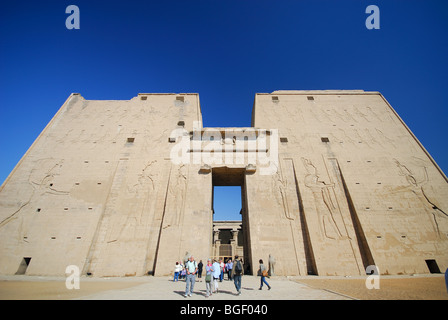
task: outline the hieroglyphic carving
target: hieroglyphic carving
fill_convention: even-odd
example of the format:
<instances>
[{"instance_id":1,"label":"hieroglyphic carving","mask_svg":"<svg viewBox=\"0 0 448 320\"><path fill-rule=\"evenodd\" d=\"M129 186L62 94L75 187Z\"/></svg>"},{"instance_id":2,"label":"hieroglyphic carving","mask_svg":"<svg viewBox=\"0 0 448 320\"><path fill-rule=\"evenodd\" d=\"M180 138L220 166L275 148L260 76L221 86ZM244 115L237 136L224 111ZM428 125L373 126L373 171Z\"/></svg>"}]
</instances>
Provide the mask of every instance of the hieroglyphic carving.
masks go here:
<instances>
[{"instance_id":1,"label":"hieroglyphic carving","mask_svg":"<svg viewBox=\"0 0 448 320\"><path fill-rule=\"evenodd\" d=\"M391 145L394 149L398 147L397 146L395 143L395 141L383 133L383 131L377 128L375 128L376 131L379 137L381 143L379 144L385 148L386 146Z\"/></svg>"},{"instance_id":2,"label":"hieroglyphic carving","mask_svg":"<svg viewBox=\"0 0 448 320\"><path fill-rule=\"evenodd\" d=\"M340 111L338 108L334 108L333 111L336 116L340 119L345 122L358 122L356 118L350 113L345 109L341 112Z\"/></svg>"},{"instance_id":3,"label":"hieroglyphic carving","mask_svg":"<svg viewBox=\"0 0 448 320\"><path fill-rule=\"evenodd\" d=\"M353 114L355 114L357 119L361 118L365 121L367 122L371 122L372 121L370 117L365 113L362 111L356 106L354 106L353 109Z\"/></svg>"},{"instance_id":4,"label":"hieroglyphic carving","mask_svg":"<svg viewBox=\"0 0 448 320\"><path fill-rule=\"evenodd\" d=\"M322 233L326 238L336 240L349 239L344 228L339 226L336 217L335 219L336 214L342 215L336 202L334 189L335 185L334 183L327 183L322 180L315 165L308 159L302 157L302 162L306 169L307 173L305 177L305 186L311 189L315 200L319 221L319 225L321 228Z\"/></svg>"}]
</instances>

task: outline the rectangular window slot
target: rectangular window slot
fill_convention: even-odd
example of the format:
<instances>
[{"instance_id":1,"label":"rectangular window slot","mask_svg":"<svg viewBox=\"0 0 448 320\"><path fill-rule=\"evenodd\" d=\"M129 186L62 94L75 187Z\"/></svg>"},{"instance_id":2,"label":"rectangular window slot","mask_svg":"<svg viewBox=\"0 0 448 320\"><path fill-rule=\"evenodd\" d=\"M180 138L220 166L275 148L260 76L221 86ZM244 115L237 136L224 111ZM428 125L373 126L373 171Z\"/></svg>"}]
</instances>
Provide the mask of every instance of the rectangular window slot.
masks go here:
<instances>
[{"instance_id":1,"label":"rectangular window slot","mask_svg":"<svg viewBox=\"0 0 448 320\"><path fill-rule=\"evenodd\" d=\"M65 211L69 211L67 210L70 208L66 207L64 209Z\"/></svg>"},{"instance_id":2,"label":"rectangular window slot","mask_svg":"<svg viewBox=\"0 0 448 320\"><path fill-rule=\"evenodd\" d=\"M32 258L30 257L24 257L21 262L17 271L15 274L18 275L23 275L25 274L28 267Z\"/></svg>"},{"instance_id":3,"label":"rectangular window slot","mask_svg":"<svg viewBox=\"0 0 448 320\"><path fill-rule=\"evenodd\" d=\"M178 126L183 127L185 126L185 122L183 121L179 121L177 124Z\"/></svg>"},{"instance_id":4,"label":"rectangular window slot","mask_svg":"<svg viewBox=\"0 0 448 320\"><path fill-rule=\"evenodd\" d=\"M80 240L81 240L81 237L78 237L75 239Z\"/></svg>"},{"instance_id":5,"label":"rectangular window slot","mask_svg":"<svg viewBox=\"0 0 448 320\"><path fill-rule=\"evenodd\" d=\"M392 210L394 208L392 207L388 207L388 210Z\"/></svg>"},{"instance_id":6,"label":"rectangular window slot","mask_svg":"<svg viewBox=\"0 0 448 320\"><path fill-rule=\"evenodd\" d=\"M127 143L133 143L135 139L134 137L128 137L127 139Z\"/></svg>"},{"instance_id":7,"label":"rectangular window slot","mask_svg":"<svg viewBox=\"0 0 448 320\"><path fill-rule=\"evenodd\" d=\"M92 210L94 208L90 207L89 206L88 210Z\"/></svg>"},{"instance_id":8,"label":"rectangular window slot","mask_svg":"<svg viewBox=\"0 0 448 320\"><path fill-rule=\"evenodd\" d=\"M285 143L289 142L287 141L289 140L285 137L280 137L280 142Z\"/></svg>"},{"instance_id":9,"label":"rectangular window slot","mask_svg":"<svg viewBox=\"0 0 448 320\"><path fill-rule=\"evenodd\" d=\"M321 137L321 141L324 142L329 142L329 138L327 137Z\"/></svg>"},{"instance_id":10,"label":"rectangular window slot","mask_svg":"<svg viewBox=\"0 0 448 320\"><path fill-rule=\"evenodd\" d=\"M312 101L314 101L314 97L312 96L307 96L307 100Z\"/></svg>"},{"instance_id":11,"label":"rectangular window slot","mask_svg":"<svg viewBox=\"0 0 448 320\"><path fill-rule=\"evenodd\" d=\"M370 207L367 207L364 209L369 210L370 210Z\"/></svg>"},{"instance_id":12,"label":"rectangular window slot","mask_svg":"<svg viewBox=\"0 0 448 320\"><path fill-rule=\"evenodd\" d=\"M272 96L272 101L274 102L278 102L279 100L278 96Z\"/></svg>"},{"instance_id":13,"label":"rectangular window slot","mask_svg":"<svg viewBox=\"0 0 448 320\"><path fill-rule=\"evenodd\" d=\"M401 238L406 238L406 235L401 235Z\"/></svg>"},{"instance_id":14,"label":"rectangular window slot","mask_svg":"<svg viewBox=\"0 0 448 320\"><path fill-rule=\"evenodd\" d=\"M147 100L147 96L141 96L141 100Z\"/></svg>"},{"instance_id":15,"label":"rectangular window slot","mask_svg":"<svg viewBox=\"0 0 448 320\"><path fill-rule=\"evenodd\" d=\"M176 142L176 138L172 137L171 136L168 140L169 143L173 143Z\"/></svg>"},{"instance_id":16,"label":"rectangular window slot","mask_svg":"<svg viewBox=\"0 0 448 320\"><path fill-rule=\"evenodd\" d=\"M377 236L377 239L381 239L383 237L381 236Z\"/></svg>"},{"instance_id":17,"label":"rectangular window slot","mask_svg":"<svg viewBox=\"0 0 448 320\"><path fill-rule=\"evenodd\" d=\"M99 182L98 181L97 185L101 185L103 183Z\"/></svg>"},{"instance_id":18,"label":"rectangular window slot","mask_svg":"<svg viewBox=\"0 0 448 320\"><path fill-rule=\"evenodd\" d=\"M176 96L176 101L184 102L184 97L182 96Z\"/></svg>"},{"instance_id":19,"label":"rectangular window slot","mask_svg":"<svg viewBox=\"0 0 448 320\"><path fill-rule=\"evenodd\" d=\"M81 183L77 182L76 181L75 185L79 185Z\"/></svg>"},{"instance_id":20,"label":"rectangular window slot","mask_svg":"<svg viewBox=\"0 0 448 320\"><path fill-rule=\"evenodd\" d=\"M437 261L433 259L432 259L425 260L426 263L431 274L432 273L441 273L439 268L436 262Z\"/></svg>"},{"instance_id":21,"label":"rectangular window slot","mask_svg":"<svg viewBox=\"0 0 448 320\"><path fill-rule=\"evenodd\" d=\"M55 240L57 238L55 237L51 237L51 240Z\"/></svg>"}]
</instances>

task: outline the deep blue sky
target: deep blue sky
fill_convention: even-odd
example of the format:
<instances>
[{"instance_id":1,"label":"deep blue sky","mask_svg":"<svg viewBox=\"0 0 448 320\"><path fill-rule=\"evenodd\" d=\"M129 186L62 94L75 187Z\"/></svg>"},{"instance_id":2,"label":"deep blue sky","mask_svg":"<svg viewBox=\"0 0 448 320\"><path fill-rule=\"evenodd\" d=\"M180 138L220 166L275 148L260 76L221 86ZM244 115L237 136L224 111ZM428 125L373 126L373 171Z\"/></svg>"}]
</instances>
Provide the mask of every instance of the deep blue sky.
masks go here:
<instances>
[{"instance_id":1,"label":"deep blue sky","mask_svg":"<svg viewBox=\"0 0 448 320\"><path fill-rule=\"evenodd\" d=\"M381 92L396 110L444 171L448 172L448 154L445 133L448 111L448 1L377 0L277 1L250 0L156 1L99 1L61 0L22 1L18 0L1 3L0 19L0 181L4 180L71 92L79 92L87 99L129 99L141 92L197 92L200 96L204 126L250 126L251 112L255 93L286 89L361 89ZM381 30L367 30L365 9L370 4L378 5L381 11ZM81 30L67 30L65 8L72 3L80 8Z\"/></svg>"}]
</instances>

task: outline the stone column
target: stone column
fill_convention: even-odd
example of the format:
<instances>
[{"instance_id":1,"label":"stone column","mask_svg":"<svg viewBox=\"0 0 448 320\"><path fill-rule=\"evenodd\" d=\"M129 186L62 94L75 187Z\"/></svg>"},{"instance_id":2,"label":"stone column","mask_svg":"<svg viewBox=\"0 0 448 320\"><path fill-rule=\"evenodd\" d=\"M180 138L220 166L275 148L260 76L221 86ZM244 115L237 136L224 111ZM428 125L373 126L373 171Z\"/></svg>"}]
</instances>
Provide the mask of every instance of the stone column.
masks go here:
<instances>
[{"instance_id":1,"label":"stone column","mask_svg":"<svg viewBox=\"0 0 448 320\"><path fill-rule=\"evenodd\" d=\"M230 240L232 251L232 260L233 260L235 255L237 251L238 236L239 230L232 230L233 239Z\"/></svg>"},{"instance_id":2,"label":"stone column","mask_svg":"<svg viewBox=\"0 0 448 320\"><path fill-rule=\"evenodd\" d=\"M219 253L221 241L219 238L219 235L220 231L218 230L214 230L213 235L214 233L214 240L213 238L214 248L214 256L215 258L219 257Z\"/></svg>"}]
</instances>

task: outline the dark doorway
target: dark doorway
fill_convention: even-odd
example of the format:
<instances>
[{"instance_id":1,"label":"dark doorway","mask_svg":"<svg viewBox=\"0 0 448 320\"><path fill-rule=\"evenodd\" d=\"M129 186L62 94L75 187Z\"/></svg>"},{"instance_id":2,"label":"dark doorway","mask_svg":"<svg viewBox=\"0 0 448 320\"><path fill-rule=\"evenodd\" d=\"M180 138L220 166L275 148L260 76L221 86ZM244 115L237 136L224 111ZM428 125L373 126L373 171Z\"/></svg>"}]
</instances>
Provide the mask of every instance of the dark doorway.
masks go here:
<instances>
[{"instance_id":1,"label":"dark doorway","mask_svg":"<svg viewBox=\"0 0 448 320\"><path fill-rule=\"evenodd\" d=\"M433 259L428 259L430 260L425 260L426 263L431 274L432 273L441 273L439 268L435 260Z\"/></svg>"},{"instance_id":2,"label":"dark doorway","mask_svg":"<svg viewBox=\"0 0 448 320\"><path fill-rule=\"evenodd\" d=\"M214 213L213 222L224 221L232 222L241 221L241 232L239 232L237 244L243 246L243 257L238 257L243 260L245 267L251 271L250 264L251 258L250 245L249 222L249 218L247 204L247 197L245 185L245 168L216 167L212 169L212 177L213 191L212 208ZM218 206L215 206L215 202L225 202L227 201L232 201L235 205L229 207L232 212L219 212ZM221 246L225 249L226 243L221 242ZM229 230L228 236L232 235ZM224 231L222 235L226 235ZM234 252L231 253L234 257ZM220 199L216 198L217 195Z\"/></svg>"},{"instance_id":3,"label":"dark doorway","mask_svg":"<svg viewBox=\"0 0 448 320\"><path fill-rule=\"evenodd\" d=\"M24 257L22 260L16 273L16 275L23 275L25 274L28 267L30 263L31 259L31 257Z\"/></svg>"}]
</instances>

